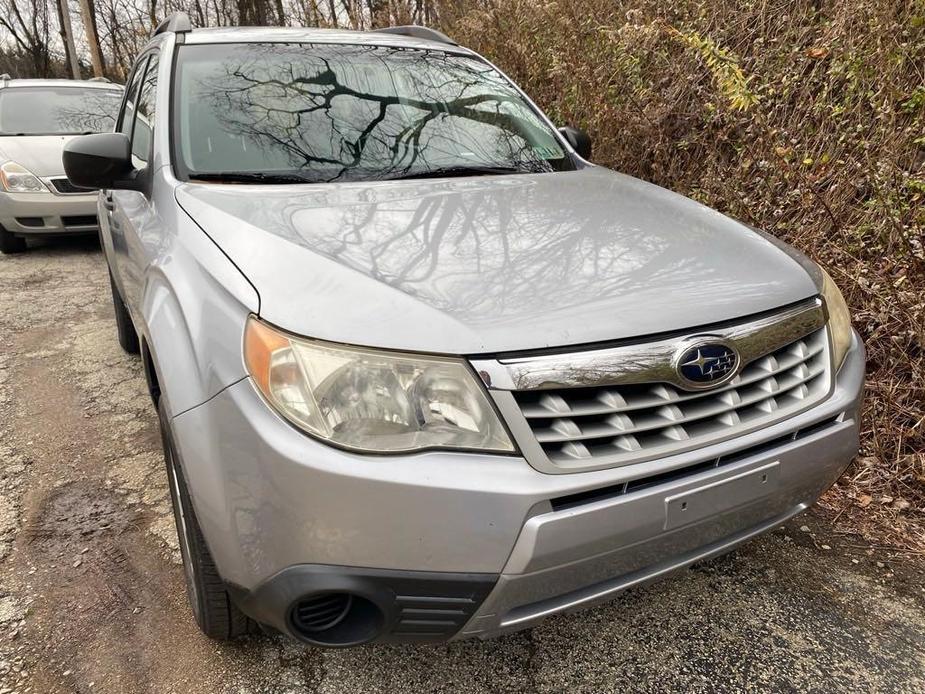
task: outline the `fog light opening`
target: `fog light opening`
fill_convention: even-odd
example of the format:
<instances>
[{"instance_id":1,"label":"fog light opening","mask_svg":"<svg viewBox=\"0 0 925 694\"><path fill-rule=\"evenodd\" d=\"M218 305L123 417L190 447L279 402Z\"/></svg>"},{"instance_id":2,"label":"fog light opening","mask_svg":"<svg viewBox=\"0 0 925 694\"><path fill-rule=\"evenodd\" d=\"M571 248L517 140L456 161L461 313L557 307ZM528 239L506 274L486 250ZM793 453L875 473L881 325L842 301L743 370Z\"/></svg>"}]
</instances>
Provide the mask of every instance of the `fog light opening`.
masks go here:
<instances>
[{"instance_id":1,"label":"fog light opening","mask_svg":"<svg viewBox=\"0 0 925 694\"><path fill-rule=\"evenodd\" d=\"M371 641L381 632L385 618L379 607L369 600L361 596L343 592L328 592L308 595L295 602L290 612L290 623L295 634L304 640L314 644L325 646L353 646Z\"/></svg>"}]
</instances>

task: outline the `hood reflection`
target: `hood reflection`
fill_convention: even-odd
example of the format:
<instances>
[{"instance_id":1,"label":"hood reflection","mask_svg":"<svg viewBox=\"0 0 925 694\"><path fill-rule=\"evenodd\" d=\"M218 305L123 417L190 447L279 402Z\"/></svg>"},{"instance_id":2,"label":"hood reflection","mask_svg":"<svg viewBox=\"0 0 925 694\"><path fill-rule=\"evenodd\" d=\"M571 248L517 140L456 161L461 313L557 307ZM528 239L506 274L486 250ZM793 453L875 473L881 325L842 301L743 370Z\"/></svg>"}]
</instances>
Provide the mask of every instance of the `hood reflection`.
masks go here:
<instances>
[{"instance_id":1,"label":"hood reflection","mask_svg":"<svg viewBox=\"0 0 925 694\"><path fill-rule=\"evenodd\" d=\"M261 259L287 257L283 265L291 273L318 273L304 278L302 286L314 289L302 299L309 302L334 291L345 291L335 324L370 315L383 303L373 286L338 275L337 288L327 280L332 262L414 299L388 311L391 320L406 323L413 334L426 331L414 309L423 305L466 327L466 344L475 339L481 346L469 351L520 349L612 339L701 325L773 308L814 294L814 286L799 266L774 246L738 223L670 192L599 168L579 172L439 181L261 187L259 195L241 195L234 187L186 186L186 193L207 206L187 206L197 221L208 223L209 209L226 211L255 228L224 235L221 241L263 297L283 292L287 275L262 266ZM263 231L287 242L284 247L255 251ZM268 310L298 324L297 311L276 306L274 297L265 304ZM453 335L433 335L426 343L446 343ZM360 344L384 344L383 335L375 335ZM317 327L298 325L319 338ZM435 325L433 330L446 332L448 325ZM402 347L428 350L421 344Z\"/></svg>"}]
</instances>

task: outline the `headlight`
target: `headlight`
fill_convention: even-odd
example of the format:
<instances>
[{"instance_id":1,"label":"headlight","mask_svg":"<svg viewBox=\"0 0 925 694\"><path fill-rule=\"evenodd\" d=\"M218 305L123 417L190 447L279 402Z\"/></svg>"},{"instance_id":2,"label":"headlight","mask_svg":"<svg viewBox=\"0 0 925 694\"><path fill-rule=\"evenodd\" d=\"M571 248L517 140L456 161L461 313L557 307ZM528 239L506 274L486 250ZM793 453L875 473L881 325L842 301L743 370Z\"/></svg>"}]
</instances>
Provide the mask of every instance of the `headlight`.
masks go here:
<instances>
[{"instance_id":1,"label":"headlight","mask_svg":"<svg viewBox=\"0 0 925 694\"><path fill-rule=\"evenodd\" d=\"M515 449L484 390L464 360L407 354L353 347L287 335L252 317L246 325L244 352L248 372L266 399L282 416L311 435L340 446L365 452L390 453L433 448L473 449L509 453Z\"/></svg>"},{"instance_id":2,"label":"headlight","mask_svg":"<svg viewBox=\"0 0 925 694\"><path fill-rule=\"evenodd\" d=\"M7 192L28 193L39 193L48 192L47 188L38 177L16 162L9 161L0 166L0 183Z\"/></svg>"},{"instance_id":3,"label":"headlight","mask_svg":"<svg viewBox=\"0 0 925 694\"><path fill-rule=\"evenodd\" d=\"M841 366L852 342L852 332L849 311L848 307L840 291L828 273L820 266L823 278L821 291L828 316L828 324L832 339L834 363L836 370Z\"/></svg>"}]
</instances>

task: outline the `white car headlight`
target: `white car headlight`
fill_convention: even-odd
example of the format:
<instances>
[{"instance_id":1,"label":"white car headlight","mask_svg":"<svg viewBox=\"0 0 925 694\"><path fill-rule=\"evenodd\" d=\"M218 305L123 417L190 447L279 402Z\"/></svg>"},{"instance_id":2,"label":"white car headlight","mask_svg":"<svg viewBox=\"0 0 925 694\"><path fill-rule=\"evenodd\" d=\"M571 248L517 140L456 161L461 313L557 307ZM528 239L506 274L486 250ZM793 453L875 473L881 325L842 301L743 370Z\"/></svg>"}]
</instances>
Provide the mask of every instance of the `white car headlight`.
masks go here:
<instances>
[{"instance_id":1,"label":"white car headlight","mask_svg":"<svg viewBox=\"0 0 925 694\"><path fill-rule=\"evenodd\" d=\"M833 346L833 357L836 370L841 366L852 342L852 331L849 310L841 292L827 272L820 266L822 274L822 287L821 292L828 316L828 324Z\"/></svg>"},{"instance_id":2,"label":"white car headlight","mask_svg":"<svg viewBox=\"0 0 925 694\"><path fill-rule=\"evenodd\" d=\"M9 192L24 193L42 193L49 192L47 188L37 176L24 167L12 160L0 165L0 183L5 191Z\"/></svg>"},{"instance_id":3,"label":"white car headlight","mask_svg":"<svg viewBox=\"0 0 925 694\"><path fill-rule=\"evenodd\" d=\"M515 449L478 379L463 360L425 355L414 355L349 346L288 335L252 317L246 326L244 351L247 368L255 384L269 403L288 421L310 434L338 446L363 452L394 453L433 448L469 449L511 453Z\"/></svg>"}]
</instances>

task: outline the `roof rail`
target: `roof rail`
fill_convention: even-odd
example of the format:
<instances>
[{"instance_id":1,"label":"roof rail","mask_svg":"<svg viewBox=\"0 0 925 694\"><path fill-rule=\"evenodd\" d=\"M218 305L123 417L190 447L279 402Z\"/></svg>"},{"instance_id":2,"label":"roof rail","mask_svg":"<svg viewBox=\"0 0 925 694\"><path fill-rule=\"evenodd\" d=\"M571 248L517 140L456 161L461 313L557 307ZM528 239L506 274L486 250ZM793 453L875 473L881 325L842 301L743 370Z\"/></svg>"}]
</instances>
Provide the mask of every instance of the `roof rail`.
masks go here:
<instances>
[{"instance_id":1,"label":"roof rail","mask_svg":"<svg viewBox=\"0 0 925 694\"><path fill-rule=\"evenodd\" d=\"M384 33L400 35L443 43L455 46L460 45L443 33L437 30L428 27L417 25L406 25L402 26L394 26L381 28L373 30L376 33Z\"/></svg>"},{"instance_id":2,"label":"roof rail","mask_svg":"<svg viewBox=\"0 0 925 694\"><path fill-rule=\"evenodd\" d=\"M186 33L192 31L192 26L188 15L184 12L174 12L165 18L155 29L152 36L167 32L178 33Z\"/></svg>"}]
</instances>

